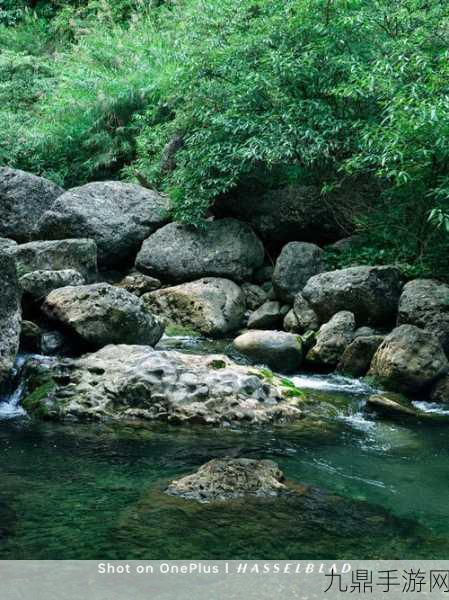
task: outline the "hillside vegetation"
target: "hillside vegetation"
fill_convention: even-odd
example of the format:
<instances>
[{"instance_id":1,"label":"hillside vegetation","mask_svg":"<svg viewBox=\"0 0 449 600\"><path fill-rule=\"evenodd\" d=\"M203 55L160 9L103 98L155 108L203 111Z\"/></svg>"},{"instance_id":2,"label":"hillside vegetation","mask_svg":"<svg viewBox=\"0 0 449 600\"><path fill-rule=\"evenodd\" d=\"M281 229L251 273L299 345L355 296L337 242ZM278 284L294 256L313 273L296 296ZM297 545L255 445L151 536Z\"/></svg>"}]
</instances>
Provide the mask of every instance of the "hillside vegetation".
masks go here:
<instances>
[{"instance_id":1,"label":"hillside vegetation","mask_svg":"<svg viewBox=\"0 0 449 600\"><path fill-rule=\"evenodd\" d=\"M226 195L244 188L269 189L293 183L319 184L324 198L333 190L362 184L376 193L353 213L354 226L361 236L361 246L333 258L336 264L398 262L411 275L433 275L448 279L449 183L449 5L443 0L169 0L95 0L72 2L0 1L0 163L40 174L68 187L99 179L133 179L167 193L173 198L176 219L199 225L210 207ZM176 153L166 152L169 142Z\"/></svg>"}]
</instances>

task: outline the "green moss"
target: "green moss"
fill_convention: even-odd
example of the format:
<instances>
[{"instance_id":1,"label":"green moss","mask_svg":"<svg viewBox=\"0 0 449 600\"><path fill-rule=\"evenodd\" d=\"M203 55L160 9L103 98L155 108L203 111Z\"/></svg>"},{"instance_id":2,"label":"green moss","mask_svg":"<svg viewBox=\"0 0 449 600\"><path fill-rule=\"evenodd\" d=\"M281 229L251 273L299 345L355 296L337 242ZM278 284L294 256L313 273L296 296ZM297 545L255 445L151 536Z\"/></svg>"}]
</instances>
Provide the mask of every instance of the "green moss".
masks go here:
<instances>
[{"instance_id":1,"label":"green moss","mask_svg":"<svg viewBox=\"0 0 449 600\"><path fill-rule=\"evenodd\" d=\"M22 405L28 413L32 414L40 418L44 419L52 417L51 412L46 401L51 393L56 388L56 384L52 378L49 378L46 382L42 383L27 395L22 401Z\"/></svg>"},{"instance_id":2,"label":"green moss","mask_svg":"<svg viewBox=\"0 0 449 600\"><path fill-rule=\"evenodd\" d=\"M209 366L213 369L221 369L226 367L226 365L225 361L217 359L213 359L209 364Z\"/></svg>"},{"instance_id":3,"label":"green moss","mask_svg":"<svg viewBox=\"0 0 449 600\"><path fill-rule=\"evenodd\" d=\"M168 336L184 336L197 337L201 337L201 334L192 328L172 323L168 323L166 327L164 333Z\"/></svg>"}]
</instances>

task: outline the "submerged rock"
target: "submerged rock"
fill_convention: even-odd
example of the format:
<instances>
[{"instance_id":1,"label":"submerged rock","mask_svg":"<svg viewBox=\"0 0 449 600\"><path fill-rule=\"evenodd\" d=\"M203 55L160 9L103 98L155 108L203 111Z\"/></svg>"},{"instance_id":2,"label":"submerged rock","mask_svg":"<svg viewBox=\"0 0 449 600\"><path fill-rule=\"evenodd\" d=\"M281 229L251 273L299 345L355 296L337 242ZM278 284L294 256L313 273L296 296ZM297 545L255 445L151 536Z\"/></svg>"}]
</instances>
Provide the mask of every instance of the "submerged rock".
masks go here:
<instances>
[{"instance_id":1,"label":"submerged rock","mask_svg":"<svg viewBox=\"0 0 449 600\"><path fill-rule=\"evenodd\" d=\"M15 253L17 265L17 270L20 277L32 272L41 271L58 271L73 270L78 272L89 283L95 280L97 275L97 248L95 242L90 239L63 239L52 241L43 241L31 242L17 246Z\"/></svg>"},{"instance_id":2,"label":"submerged rock","mask_svg":"<svg viewBox=\"0 0 449 600\"><path fill-rule=\"evenodd\" d=\"M275 381L269 382L256 369L238 365L223 355L212 355L208 356L184 354L176 351L158 351L146 346L110 345L97 352L78 359L66 359L53 362L44 368L31 360L24 375L28 390L23 403L26 409L40 416L57 419L129 419L158 420L176 424L191 423L218 425L233 423L249 423L253 424L295 420L301 417L301 413L282 386Z\"/></svg>"},{"instance_id":3,"label":"submerged rock","mask_svg":"<svg viewBox=\"0 0 449 600\"><path fill-rule=\"evenodd\" d=\"M432 333L438 338L446 352L449 352L449 286L439 281L428 279L418 279L409 282L405 285L399 301L398 316L398 325L411 324L426 330Z\"/></svg>"},{"instance_id":4,"label":"submerged rock","mask_svg":"<svg viewBox=\"0 0 449 600\"><path fill-rule=\"evenodd\" d=\"M35 228L37 222L46 210L50 209L56 199L65 191L52 182L48 180L20 170L7 167L0 167L0 235L21 242L29 241Z\"/></svg>"},{"instance_id":5,"label":"submerged rock","mask_svg":"<svg viewBox=\"0 0 449 600\"><path fill-rule=\"evenodd\" d=\"M276 262L272 280L274 289L278 298L286 302L292 302L296 294L302 290L309 279L324 270L324 253L322 249L314 244L303 242L289 242L282 250Z\"/></svg>"},{"instance_id":6,"label":"submerged rock","mask_svg":"<svg viewBox=\"0 0 449 600\"><path fill-rule=\"evenodd\" d=\"M301 364L303 356L302 343L300 336L289 333L277 331L269 331L256 330L249 331L237 337L234 341L234 345L237 351L246 356L260 363L265 364L274 369L283 372L293 372L298 370Z\"/></svg>"},{"instance_id":7,"label":"submerged rock","mask_svg":"<svg viewBox=\"0 0 449 600\"><path fill-rule=\"evenodd\" d=\"M207 336L222 336L241 327L245 311L245 299L240 287L232 281L226 279L210 277L145 294L142 298L148 310L163 317L170 322L180 326L192 329Z\"/></svg>"},{"instance_id":8,"label":"submerged rock","mask_svg":"<svg viewBox=\"0 0 449 600\"><path fill-rule=\"evenodd\" d=\"M0 298L0 384L4 382L12 369L19 346L21 323L21 298L20 289L18 284L14 257L5 251L0 253L0 275L2 284Z\"/></svg>"},{"instance_id":9,"label":"submerged rock","mask_svg":"<svg viewBox=\"0 0 449 600\"><path fill-rule=\"evenodd\" d=\"M95 182L71 189L61 195L48 211L44 213L37 225L36 237L40 239L91 238L97 243L99 264L103 267L123 267L123 264L133 260L143 240L168 221L168 199L139 185L115 181Z\"/></svg>"},{"instance_id":10,"label":"submerged rock","mask_svg":"<svg viewBox=\"0 0 449 600\"><path fill-rule=\"evenodd\" d=\"M137 269L147 274L172 282L182 282L204 277L221 277L240 282L250 279L254 270L263 264L264 249L262 244L248 224L232 219L224 219L206 223L206 229L198 229L175 223L171 223L160 229L144 242L136 260Z\"/></svg>"},{"instance_id":11,"label":"submerged rock","mask_svg":"<svg viewBox=\"0 0 449 600\"><path fill-rule=\"evenodd\" d=\"M355 322L354 315L348 311L341 311L334 315L328 323L322 325L316 337L316 343L307 354L307 360L319 366L330 367L336 366L347 347L352 341L354 336Z\"/></svg>"},{"instance_id":12,"label":"submerged rock","mask_svg":"<svg viewBox=\"0 0 449 600\"><path fill-rule=\"evenodd\" d=\"M52 291L59 288L69 286L77 286L86 284L85 280L79 272L71 269L56 271L36 271L28 273L20 278L19 283L22 290L34 298L39 299L43 299Z\"/></svg>"},{"instance_id":13,"label":"submerged rock","mask_svg":"<svg viewBox=\"0 0 449 600\"><path fill-rule=\"evenodd\" d=\"M344 310L354 313L357 323L376 324L387 324L395 319L402 285L402 277L399 269L389 266L380 267L358 266L322 273L311 277L304 288L302 294L322 320L329 320L336 312Z\"/></svg>"},{"instance_id":14,"label":"submerged rock","mask_svg":"<svg viewBox=\"0 0 449 600\"><path fill-rule=\"evenodd\" d=\"M58 321L73 331L86 342L95 347L99 347L113 343L139 343L153 345L158 342L164 331L159 319L146 310L143 300L128 292L105 283L95 284L75 287L69 286L52 291L47 297L42 307L45 314L50 318Z\"/></svg>"},{"instance_id":15,"label":"submerged rock","mask_svg":"<svg viewBox=\"0 0 449 600\"><path fill-rule=\"evenodd\" d=\"M370 367L373 356L384 339L384 336L373 335L369 336L358 336L348 345L341 356L337 366L337 370L347 375L354 377L360 377L366 374Z\"/></svg>"},{"instance_id":16,"label":"submerged rock","mask_svg":"<svg viewBox=\"0 0 449 600\"><path fill-rule=\"evenodd\" d=\"M270 460L259 460L243 458L213 459L199 468L195 473L171 482L165 491L167 494L201 502L222 501L245 496L270 497L285 493L288 489L284 482L284 475L276 463Z\"/></svg>"},{"instance_id":17,"label":"submerged rock","mask_svg":"<svg viewBox=\"0 0 449 600\"><path fill-rule=\"evenodd\" d=\"M449 364L441 345L435 336L413 325L401 325L393 330L384 340L374 355L370 368L369 375L375 378L387 388L394 391L413 394L419 393L449 371Z\"/></svg>"}]
</instances>

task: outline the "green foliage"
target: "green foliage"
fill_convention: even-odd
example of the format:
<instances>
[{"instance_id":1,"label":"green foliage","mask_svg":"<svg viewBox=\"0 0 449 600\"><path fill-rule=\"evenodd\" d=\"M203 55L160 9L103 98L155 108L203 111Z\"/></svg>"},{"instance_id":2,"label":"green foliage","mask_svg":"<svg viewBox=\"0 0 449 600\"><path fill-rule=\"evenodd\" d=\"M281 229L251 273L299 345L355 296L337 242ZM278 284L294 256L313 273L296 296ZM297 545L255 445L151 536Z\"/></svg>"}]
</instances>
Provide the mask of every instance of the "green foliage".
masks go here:
<instances>
[{"instance_id":1,"label":"green foliage","mask_svg":"<svg viewBox=\"0 0 449 600\"><path fill-rule=\"evenodd\" d=\"M106 177L138 178L172 195L177 219L198 225L209 207L230 191L249 182L263 187L305 182L332 189L357 176L382 191L354 217L362 242L359 248L328 258L335 267L356 262L400 263L407 274L448 276L445 261L449 247L445 214L449 214L449 104L447 86L449 63L449 5L441 0L282 0L188 0L173 2L134 0L88 0L73 2L38 2L34 12L23 2L0 2L0 162L38 172L68 186ZM168 168L161 169L161 158L168 143L175 138L183 139Z\"/></svg>"}]
</instances>

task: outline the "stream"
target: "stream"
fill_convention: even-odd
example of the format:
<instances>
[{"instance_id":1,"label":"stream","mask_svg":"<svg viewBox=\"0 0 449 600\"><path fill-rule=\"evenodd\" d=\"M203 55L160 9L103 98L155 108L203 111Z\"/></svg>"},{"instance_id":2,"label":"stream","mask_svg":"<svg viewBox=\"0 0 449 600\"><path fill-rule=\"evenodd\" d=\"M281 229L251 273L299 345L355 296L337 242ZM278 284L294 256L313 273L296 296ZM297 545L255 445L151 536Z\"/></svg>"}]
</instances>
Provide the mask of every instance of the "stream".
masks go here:
<instances>
[{"instance_id":1,"label":"stream","mask_svg":"<svg viewBox=\"0 0 449 600\"><path fill-rule=\"evenodd\" d=\"M374 390L362 381L334 375L316 375L300 372L290 378L307 394L307 418L292 425L267 428L238 428L176 427L163 424L123 425L116 423L66 424L40 422L29 418L20 405L22 390L19 377L15 388L0 401L0 559L263 559L308 559L444 558L449 551L449 437L446 423L394 422L376 418L364 410L364 402ZM163 491L169 481L191 472L212 458L226 456L275 459L291 484L306 491L274 499L254 498L222 503L201 504L165 495ZM158 347L196 353L227 352L234 358L228 342L184 337L164 337ZM418 402L420 409L443 412L439 407ZM18 372L26 357L20 356L17 366Z\"/></svg>"}]
</instances>

